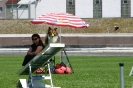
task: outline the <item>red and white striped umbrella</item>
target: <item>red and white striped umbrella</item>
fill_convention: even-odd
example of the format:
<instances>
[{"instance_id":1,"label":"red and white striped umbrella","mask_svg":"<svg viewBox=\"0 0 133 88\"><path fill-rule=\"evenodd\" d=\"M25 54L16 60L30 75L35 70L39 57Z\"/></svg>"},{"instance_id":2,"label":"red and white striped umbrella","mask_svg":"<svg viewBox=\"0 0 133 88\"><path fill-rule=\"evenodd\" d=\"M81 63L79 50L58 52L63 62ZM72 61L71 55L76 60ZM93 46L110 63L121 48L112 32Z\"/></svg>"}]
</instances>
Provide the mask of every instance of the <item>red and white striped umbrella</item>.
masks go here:
<instances>
[{"instance_id":1,"label":"red and white striped umbrella","mask_svg":"<svg viewBox=\"0 0 133 88\"><path fill-rule=\"evenodd\" d=\"M72 14L70 14L61 12L59 13L51 13L42 15L38 17L37 18L37 19L31 21L31 23L36 24L47 24L57 26L68 26L74 28L87 28L89 25L83 20Z\"/></svg>"},{"instance_id":2,"label":"red and white striped umbrella","mask_svg":"<svg viewBox=\"0 0 133 88\"><path fill-rule=\"evenodd\" d=\"M87 28L89 25L84 21L76 16L73 15L73 14L69 14L68 13L67 18L69 21L70 22L69 27L78 28Z\"/></svg>"}]
</instances>

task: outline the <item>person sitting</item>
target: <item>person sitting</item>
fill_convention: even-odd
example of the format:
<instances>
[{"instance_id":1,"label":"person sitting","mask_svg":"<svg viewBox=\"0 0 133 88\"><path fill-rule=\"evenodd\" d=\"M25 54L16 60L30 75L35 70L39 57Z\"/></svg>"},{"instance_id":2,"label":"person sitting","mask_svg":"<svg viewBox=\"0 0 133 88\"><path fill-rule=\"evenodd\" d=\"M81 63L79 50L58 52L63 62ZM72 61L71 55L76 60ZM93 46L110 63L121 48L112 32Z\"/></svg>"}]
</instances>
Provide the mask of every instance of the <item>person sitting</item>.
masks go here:
<instances>
[{"instance_id":1,"label":"person sitting","mask_svg":"<svg viewBox=\"0 0 133 88\"><path fill-rule=\"evenodd\" d=\"M22 64L22 66L24 66L31 60L41 51L44 49L44 45L39 35L40 34L33 34L32 37L32 41L33 43L30 47L27 53L27 55L26 55Z\"/></svg>"}]
</instances>

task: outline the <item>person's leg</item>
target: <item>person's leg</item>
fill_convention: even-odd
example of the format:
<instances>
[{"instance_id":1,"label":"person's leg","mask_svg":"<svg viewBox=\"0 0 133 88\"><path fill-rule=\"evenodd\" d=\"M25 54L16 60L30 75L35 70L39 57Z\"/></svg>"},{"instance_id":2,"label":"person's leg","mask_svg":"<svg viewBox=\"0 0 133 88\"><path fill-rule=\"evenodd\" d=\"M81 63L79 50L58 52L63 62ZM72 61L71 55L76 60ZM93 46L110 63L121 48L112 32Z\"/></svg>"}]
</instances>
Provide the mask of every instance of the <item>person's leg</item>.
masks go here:
<instances>
[{"instance_id":1,"label":"person's leg","mask_svg":"<svg viewBox=\"0 0 133 88\"><path fill-rule=\"evenodd\" d=\"M35 57L35 55L26 55L22 64L22 66L25 66L29 61Z\"/></svg>"}]
</instances>

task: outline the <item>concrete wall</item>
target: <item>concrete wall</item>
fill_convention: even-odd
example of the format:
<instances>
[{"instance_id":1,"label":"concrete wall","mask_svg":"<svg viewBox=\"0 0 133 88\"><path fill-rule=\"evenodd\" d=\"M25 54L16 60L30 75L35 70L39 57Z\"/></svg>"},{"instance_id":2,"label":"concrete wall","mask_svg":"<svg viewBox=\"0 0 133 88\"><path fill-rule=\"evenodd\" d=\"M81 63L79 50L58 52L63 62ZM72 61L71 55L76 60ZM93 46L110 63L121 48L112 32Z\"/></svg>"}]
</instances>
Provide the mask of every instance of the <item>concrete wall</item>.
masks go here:
<instances>
[{"instance_id":1,"label":"concrete wall","mask_svg":"<svg viewBox=\"0 0 133 88\"><path fill-rule=\"evenodd\" d=\"M85 1L79 0L75 0L75 13L78 17L83 18L93 18L93 0L83 0Z\"/></svg>"},{"instance_id":2,"label":"concrete wall","mask_svg":"<svg viewBox=\"0 0 133 88\"><path fill-rule=\"evenodd\" d=\"M65 44L68 45L82 46L85 47L129 47L133 46L133 37L126 37L122 36L124 37L65 37L62 39Z\"/></svg>"},{"instance_id":3,"label":"concrete wall","mask_svg":"<svg viewBox=\"0 0 133 88\"><path fill-rule=\"evenodd\" d=\"M105 17L121 17L121 1L119 0L102 0L102 15L103 19Z\"/></svg>"},{"instance_id":4,"label":"concrete wall","mask_svg":"<svg viewBox=\"0 0 133 88\"><path fill-rule=\"evenodd\" d=\"M133 47L133 35L114 35L116 36L112 35L90 35L92 36L83 35L85 36L81 35L74 36L70 35L64 36L62 35L61 39L62 43L65 43L67 47L76 47L74 48L78 47L76 48L83 47L96 47L94 48L99 47ZM19 37L11 36L13 37L0 37L0 47L25 47L29 46L32 42L30 36L28 37L21 36ZM42 40L44 41L45 36L41 36Z\"/></svg>"},{"instance_id":5,"label":"concrete wall","mask_svg":"<svg viewBox=\"0 0 133 88\"><path fill-rule=\"evenodd\" d=\"M41 0L39 1L38 1L36 9L36 16L39 16L43 14L54 12L66 12L66 0Z\"/></svg>"}]
</instances>

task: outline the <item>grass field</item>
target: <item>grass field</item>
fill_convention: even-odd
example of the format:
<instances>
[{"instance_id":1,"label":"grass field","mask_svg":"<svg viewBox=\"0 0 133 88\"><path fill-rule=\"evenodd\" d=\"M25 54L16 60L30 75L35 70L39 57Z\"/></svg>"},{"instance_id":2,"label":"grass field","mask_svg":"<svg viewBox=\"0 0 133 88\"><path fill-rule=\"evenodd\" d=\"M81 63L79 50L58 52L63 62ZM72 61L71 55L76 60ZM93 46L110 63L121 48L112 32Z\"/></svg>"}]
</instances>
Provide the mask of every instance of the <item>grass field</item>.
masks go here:
<instances>
[{"instance_id":1,"label":"grass field","mask_svg":"<svg viewBox=\"0 0 133 88\"><path fill-rule=\"evenodd\" d=\"M133 57L131 56L91 56L69 56L69 59L73 67L74 71L74 73L72 74L65 74L61 75L57 74L52 74L53 82L53 83L55 86L59 86L62 88L120 88L120 70L119 63L122 62L124 63L124 79L125 88L131 88L133 84L133 77L129 75L131 68L133 65ZM21 56L0 56L0 88L16 88L16 85L19 79L22 78L28 78L28 76L23 76L17 75L18 70L22 68L21 64L23 60L23 57ZM56 63L60 62L59 61L58 57L56 57Z\"/></svg>"}]
</instances>

